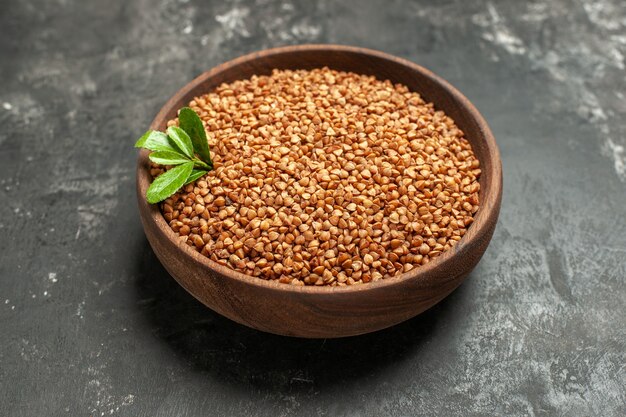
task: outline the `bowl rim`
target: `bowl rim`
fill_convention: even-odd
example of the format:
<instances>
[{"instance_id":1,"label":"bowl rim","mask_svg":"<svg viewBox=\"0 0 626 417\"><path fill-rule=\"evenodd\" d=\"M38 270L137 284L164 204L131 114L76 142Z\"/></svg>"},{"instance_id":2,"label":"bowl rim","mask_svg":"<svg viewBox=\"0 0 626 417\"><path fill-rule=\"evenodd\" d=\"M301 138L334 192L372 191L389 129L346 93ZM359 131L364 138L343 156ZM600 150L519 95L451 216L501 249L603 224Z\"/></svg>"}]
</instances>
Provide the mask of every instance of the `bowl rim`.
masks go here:
<instances>
[{"instance_id":1,"label":"bowl rim","mask_svg":"<svg viewBox=\"0 0 626 417\"><path fill-rule=\"evenodd\" d=\"M186 244L181 244L176 233L167 224L157 204L148 204L144 197L150 182L149 173L147 171L149 151L142 149L138 155L136 175L139 210L149 213L149 217L156 225L160 239L167 239L186 256L209 270L230 279L267 290L305 294L340 294L380 290L393 287L402 288L407 281L428 280L428 276L434 269L451 267L455 260L469 250L470 246L484 236L488 236L490 231L489 218L499 215L502 185L502 172L500 155L496 141L486 121L474 105L459 91L448 82L429 70L408 60L379 51L365 48L332 44L308 44L272 48L247 54L223 63L199 75L176 92L162 107L151 123L150 129L158 129L177 102L181 100L202 83L220 73L226 72L234 67L266 57L297 52L344 52L369 56L393 62L420 73L453 97L476 124L484 136L486 147L486 153L491 155L492 161L489 167L489 192L498 194L497 198L487 198L481 194L481 204L472 224L460 241L452 248L445 251L439 256L426 264L394 277L364 284L340 286L291 285L272 280L266 280L239 272L218 263L198 252ZM485 171L485 167L481 165L481 170ZM455 277L446 279L452 281Z\"/></svg>"}]
</instances>

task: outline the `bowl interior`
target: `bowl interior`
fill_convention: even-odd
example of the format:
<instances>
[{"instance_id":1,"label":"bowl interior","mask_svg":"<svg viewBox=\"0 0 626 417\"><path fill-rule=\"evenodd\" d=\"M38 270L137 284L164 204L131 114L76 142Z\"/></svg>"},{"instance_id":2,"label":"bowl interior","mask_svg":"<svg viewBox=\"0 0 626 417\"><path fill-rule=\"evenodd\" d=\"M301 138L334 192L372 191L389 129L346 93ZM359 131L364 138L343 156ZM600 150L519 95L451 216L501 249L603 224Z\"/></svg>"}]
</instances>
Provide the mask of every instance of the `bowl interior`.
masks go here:
<instances>
[{"instance_id":1,"label":"bowl interior","mask_svg":"<svg viewBox=\"0 0 626 417\"><path fill-rule=\"evenodd\" d=\"M244 79L256 75L268 75L274 69L311 69L326 66L332 69L376 76L380 79L387 79L394 83L402 83L412 91L418 92L426 101L433 102L437 110L442 110L451 117L464 132L481 164L480 191L480 207L468 232L454 248L443 253L437 258L427 264L396 277L361 286L360 290L397 283L406 279L428 276L428 272L437 266L450 265L453 255L462 255L471 240L489 239L493 229L489 222L498 217L501 194L501 167L497 146L489 127L476 108L457 90L444 80L427 70L409 61L379 52L360 48L328 45L307 45L273 49L247 55L225 63L199 76L176 93L163 107L151 125L152 129L165 130L167 121L177 116L178 109L187 105L193 98L211 91L222 83ZM221 266L184 245L180 245L181 249L200 262L233 278L262 286L279 286L284 290L307 291L328 291L330 288L289 286L248 276ZM140 194L145 194L150 178L146 172L147 152L142 152L139 162L138 181ZM175 235L167 225L155 204L151 211L153 218L163 230L164 237L174 239ZM331 287L332 290L347 290L353 287ZM141 198L140 204L146 204Z\"/></svg>"}]
</instances>

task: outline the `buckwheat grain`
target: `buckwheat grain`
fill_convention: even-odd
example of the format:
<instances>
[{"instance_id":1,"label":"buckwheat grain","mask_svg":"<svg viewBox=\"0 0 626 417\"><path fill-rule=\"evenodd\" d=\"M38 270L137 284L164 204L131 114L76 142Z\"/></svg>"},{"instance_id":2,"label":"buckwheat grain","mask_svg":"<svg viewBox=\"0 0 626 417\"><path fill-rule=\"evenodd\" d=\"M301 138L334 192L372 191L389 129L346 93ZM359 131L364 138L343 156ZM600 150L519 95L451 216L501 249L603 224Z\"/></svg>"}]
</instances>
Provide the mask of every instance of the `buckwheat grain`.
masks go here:
<instances>
[{"instance_id":1,"label":"buckwheat grain","mask_svg":"<svg viewBox=\"0 0 626 417\"><path fill-rule=\"evenodd\" d=\"M450 118L404 86L367 76L321 68L308 71L275 70L272 74L224 84L214 91L191 100L190 107L199 114L205 125L214 162L214 170L161 203L161 209L172 230L187 244L212 260L249 275L295 285L354 285L396 276L425 264L456 244L465 233L479 207L480 165L463 133ZM153 165L152 176L164 170Z\"/></svg>"}]
</instances>

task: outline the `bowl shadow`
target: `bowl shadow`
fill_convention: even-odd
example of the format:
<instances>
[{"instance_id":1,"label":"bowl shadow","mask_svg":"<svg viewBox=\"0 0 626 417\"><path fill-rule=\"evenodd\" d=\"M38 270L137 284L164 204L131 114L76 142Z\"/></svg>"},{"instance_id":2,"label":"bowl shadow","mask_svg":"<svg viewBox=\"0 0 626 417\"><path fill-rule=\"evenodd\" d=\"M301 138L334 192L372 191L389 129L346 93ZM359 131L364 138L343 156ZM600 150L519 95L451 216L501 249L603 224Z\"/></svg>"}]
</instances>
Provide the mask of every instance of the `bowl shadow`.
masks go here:
<instances>
[{"instance_id":1,"label":"bowl shadow","mask_svg":"<svg viewBox=\"0 0 626 417\"><path fill-rule=\"evenodd\" d=\"M135 278L136 304L141 316L145 318L152 333L197 371L205 372L226 383L248 386L264 391L288 390L292 392L317 391L377 373L387 367L400 362L406 357L418 355L436 329L438 321L445 323L454 303L451 299L457 298L462 291L462 286L441 302L419 316L387 329L365 335L334 339L308 339L279 336L255 330L239 324L219 315L198 301L177 283L163 267L145 238L137 245Z\"/></svg>"}]
</instances>

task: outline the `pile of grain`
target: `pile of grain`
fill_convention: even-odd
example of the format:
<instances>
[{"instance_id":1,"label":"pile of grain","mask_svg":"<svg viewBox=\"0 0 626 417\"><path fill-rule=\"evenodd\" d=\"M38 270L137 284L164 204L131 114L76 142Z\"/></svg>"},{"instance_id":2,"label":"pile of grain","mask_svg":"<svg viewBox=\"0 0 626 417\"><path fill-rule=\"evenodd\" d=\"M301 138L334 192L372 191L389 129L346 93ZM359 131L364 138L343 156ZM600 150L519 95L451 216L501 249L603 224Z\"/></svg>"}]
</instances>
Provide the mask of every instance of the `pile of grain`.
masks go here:
<instances>
[{"instance_id":1,"label":"pile of grain","mask_svg":"<svg viewBox=\"0 0 626 417\"><path fill-rule=\"evenodd\" d=\"M365 76L322 68L309 71L274 71L271 76L254 76L250 79L222 85L213 92L195 99L189 104L205 122L215 166L214 170L161 204L165 219L182 240L216 262L255 277L299 285L347 285L370 282L394 276L425 264L458 242L472 222L479 203L479 163L463 133L449 117L403 86ZM162 172L155 166L152 175Z\"/></svg>"}]
</instances>

